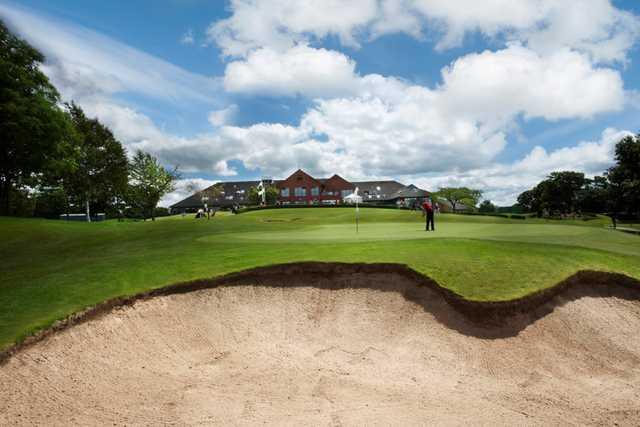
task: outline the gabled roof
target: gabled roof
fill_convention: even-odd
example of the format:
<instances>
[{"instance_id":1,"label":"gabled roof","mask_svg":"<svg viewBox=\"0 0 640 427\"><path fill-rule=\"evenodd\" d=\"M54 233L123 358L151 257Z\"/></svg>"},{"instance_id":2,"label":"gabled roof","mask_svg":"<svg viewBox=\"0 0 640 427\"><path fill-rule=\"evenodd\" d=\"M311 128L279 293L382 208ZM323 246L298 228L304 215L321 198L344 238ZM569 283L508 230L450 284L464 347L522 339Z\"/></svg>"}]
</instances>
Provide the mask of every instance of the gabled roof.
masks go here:
<instances>
[{"instance_id":1,"label":"gabled roof","mask_svg":"<svg viewBox=\"0 0 640 427\"><path fill-rule=\"evenodd\" d=\"M325 187L330 190L335 189L349 188L352 189L356 186L335 173L333 176L328 179L321 181Z\"/></svg>"},{"instance_id":2,"label":"gabled roof","mask_svg":"<svg viewBox=\"0 0 640 427\"><path fill-rule=\"evenodd\" d=\"M297 176L300 177L302 176L314 182L319 186L321 185L321 181L313 177L301 169L298 169L288 177L285 179L277 182L277 186L278 186L286 181L290 180Z\"/></svg>"}]
</instances>

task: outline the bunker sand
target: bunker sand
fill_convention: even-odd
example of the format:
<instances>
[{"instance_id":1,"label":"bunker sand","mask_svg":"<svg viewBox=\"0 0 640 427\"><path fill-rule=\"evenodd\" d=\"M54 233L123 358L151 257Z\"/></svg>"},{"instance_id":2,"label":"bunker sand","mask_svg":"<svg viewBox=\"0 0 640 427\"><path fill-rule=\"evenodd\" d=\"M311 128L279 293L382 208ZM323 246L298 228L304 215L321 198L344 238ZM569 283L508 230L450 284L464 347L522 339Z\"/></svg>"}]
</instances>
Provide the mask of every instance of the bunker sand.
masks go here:
<instances>
[{"instance_id":1,"label":"bunker sand","mask_svg":"<svg viewBox=\"0 0 640 427\"><path fill-rule=\"evenodd\" d=\"M201 283L191 287L197 290L128 300L124 306L105 308L19 349L0 366L0 425L97 425L232 424L325 425L454 424L493 425L604 424L637 425L640 415L640 288L608 284L600 275L585 276L558 291L511 307L459 306L437 288L398 268L317 265L278 268L216 282L210 288Z\"/></svg>"}]
</instances>

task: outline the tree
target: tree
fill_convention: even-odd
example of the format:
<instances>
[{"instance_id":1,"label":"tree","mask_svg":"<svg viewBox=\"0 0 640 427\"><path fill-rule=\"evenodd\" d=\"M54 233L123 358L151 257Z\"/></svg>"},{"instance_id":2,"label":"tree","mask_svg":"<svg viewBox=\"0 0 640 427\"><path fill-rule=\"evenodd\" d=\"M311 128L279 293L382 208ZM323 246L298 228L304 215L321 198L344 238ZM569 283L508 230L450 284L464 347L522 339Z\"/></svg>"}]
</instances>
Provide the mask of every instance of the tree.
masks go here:
<instances>
[{"instance_id":1,"label":"tree","mask_svg":"<svg viewBox=\"0 0 640 427\"><path fill-rule=\"evenodd\" d=\"M584 185L578 193L577 202L578 209L582 212L599 213L607 213L612 208L610 190L609 185L606 178L601 176L596 176L592 179L586 179Z\"/></svg>"},{"instance_id":2,"label":"tree","mask_svg":"<svg viewBox=\"0 0 640 427\"><path fill-rule=\"evenodd\" d=\"M124 194L127 188L128 172L128 161L123 147L120 142L116 140L110 130L96 119L88 119L80 107L72 103L67 105L73 123L79 136L78 144L74 147L76 152L75 163L70 172L64 175L61 181L66 191L78 204L84 206L88 221L90 221L91 211L90 207L93 202L102 206L112 204L115 198Z\"/></svg>"},{"instance_id":3,"label":"tree","mask_svg":"<svg viewBox=\"0 0 640 427\"><path fill-rule=\"evenodd\" d=\"M265 186L265 197L266 205L274 205L277 201L279 194L277 188L273 186ZM248 194L248 198L249 202L253 205L258 205L262 204L262 197L259 193L258 188L254 187L250 187Z\"/></svg>"},{"instance_id":4,"label":"tree","mask_svg":"<svg viewBox=\"0 0 640 427\"><path fill-rule=\"evenodd\" d=\"M605 173L608 180L612 199L615 200L614 207L616 212L623 211L636 216L640 214L640 135L626 137L616 144L615 153L616 165L612 167Z\"/></svg>"},{"instance_id":5,"label":"tree","mask_svg":"<svg viewBox=\"0 0 640 427\"><path fill-rule=\"evenodd\" d=\"M70 145L74 137L73 128L65 112L58 107L59 95L39 66L44 60L43 55L27 43L11 33L0 20L0 205L0 215L9 213L10 194L27 184L32 185L41 173L59 160L67 157L61 152Z\"/></svg>"},{"instance_id":6,"label":"tree","mask_svg":"<svg viewBox=\"0 0 640 427\"><path fill-rule=\"evenodd\" d=\"M149 216L155 221L155 209L160 199L166 194L175 189L174 183L178 176L177 167L172 171L165 169L156 158L151 155L140 150L137 150L133 158L129 167L130 171L130 188L129 195L131 204L140 208L143 214L144 220Z\"/></svg>"},{"instance_id":7,"label":"tree","mask_svg":"<svg viewBox=\"0 0 640 427\"><path fill-rule=\"evenodd\" d=\"M440 188L436 195L445 199L451 204L454 213L461 203L465 205L475 207L483 194L480 190L470 189L466 187L446 187L444 188Z\"/></svg>"},{"instance_id":8,"label":"tree","mask_svg":"<svg viewBox=\"0 0 640 427\"><path fill-rule=\"evenodd\" d=\"M534 190L527 190L520 194L517 199L518 205L520 205L525 212L531 212L535 211L534 207L535 203L535 194Z\"/></svg>"},{"instance_id":9,"label":"tree","mask_svg":"<svg viewBox=\"0 0 640 427\"><path fill-rule=\"evenodd\" d=\"M493 213L497 211L497 207L489 200L485 200L480 204L479 208L479 212L486 213Z\"/></svg>"},{"instance_id":10,"label":"tree","mask_svg":"<svg viewBox=\"0 0 640 427\"><path fill-rule=\"evenodd\" d=\"M540 217L544 211L551 212L555 212L560 214L575 213L579 206L579 198L584 187L588 182L583 173L570 171L563 171L559 172L553 172L544 180L539 183L532 189L521 193L518 197L518 203L530 212L537 212Z\"/></svg>"},{"instance_id":11,"label":"tree","mask_svg":"<svg viewBox=\"0 0 640 427\"><path fill-rule=\"evenodd\" d=\"M555 211L566 214L575 213L577 209L578 193L586 183L584 173L571 171L563 171L559 172L552 172L544 182L540 192L542 204L551 211Z\"/></svg>"}]
</instances>

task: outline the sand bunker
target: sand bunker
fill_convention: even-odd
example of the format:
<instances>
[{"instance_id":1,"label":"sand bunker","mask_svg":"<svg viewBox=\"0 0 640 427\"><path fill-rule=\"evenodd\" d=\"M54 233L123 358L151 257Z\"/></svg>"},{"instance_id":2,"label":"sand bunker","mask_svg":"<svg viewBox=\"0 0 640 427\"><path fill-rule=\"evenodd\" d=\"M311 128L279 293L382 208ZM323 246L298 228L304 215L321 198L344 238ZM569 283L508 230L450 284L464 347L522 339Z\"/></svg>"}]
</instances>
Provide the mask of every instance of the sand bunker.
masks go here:
<instances>
[{"instance_id":1,"label":"sand bunker","mask_svg":"<svg viewBox=\"0 0 640 427\"><path fill-rule=\"evenodd\" d=\"M636 425L640 420L640 301L637 290L614 286L575 284L542 305L503 319L502 325L481 324L460 314L431 286L417 286L411 275L396 271L342 268L322 269L298 275L282 274L242 276L213 288L140 300L63 330L17 352L0 367L0 425L92 425L305 424L343 425L454 424L486 425L611 424Z\"/></svg>"}]
</instances>

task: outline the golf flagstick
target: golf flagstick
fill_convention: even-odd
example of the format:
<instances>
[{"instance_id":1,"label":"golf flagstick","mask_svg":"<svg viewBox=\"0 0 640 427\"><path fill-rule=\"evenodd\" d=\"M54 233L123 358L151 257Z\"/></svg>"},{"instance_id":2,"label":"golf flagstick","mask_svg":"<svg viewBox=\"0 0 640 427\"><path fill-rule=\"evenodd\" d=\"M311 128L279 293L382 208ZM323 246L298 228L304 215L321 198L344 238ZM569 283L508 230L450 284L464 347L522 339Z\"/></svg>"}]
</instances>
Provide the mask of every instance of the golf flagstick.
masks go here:
<instances>
[{"instance_id":1,"label":"golf flagstick","mask_svg":"<svg viewBox=\"0 0 640 427\"><path fill-rule=\"evenodd\" d=\"M356 187L354 193L355 197L356 211L355 215L356 223L356 233L360 232L359 231L359 215L358 196L358 187Z\"/></svg>"}]
</instances>

